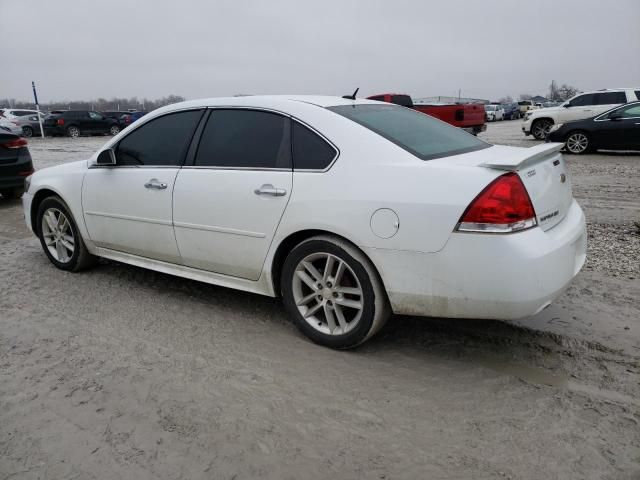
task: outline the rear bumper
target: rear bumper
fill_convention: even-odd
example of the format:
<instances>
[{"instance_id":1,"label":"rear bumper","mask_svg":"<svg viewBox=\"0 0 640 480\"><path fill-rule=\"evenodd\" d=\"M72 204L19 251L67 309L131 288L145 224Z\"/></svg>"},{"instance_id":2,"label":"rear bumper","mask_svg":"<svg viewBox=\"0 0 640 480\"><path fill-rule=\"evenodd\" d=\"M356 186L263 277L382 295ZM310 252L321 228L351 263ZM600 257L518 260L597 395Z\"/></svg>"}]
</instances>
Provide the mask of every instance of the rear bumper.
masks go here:
<instances>
[{"instance_id":1,"label":"rear bumper","mask_svg":"<svg viewBox=\"0 0 640 480\"><path fill-rule=\"evenodd\" d=\"M462 129L467 132L475 135L476 134L486 131L486 124L481 124L483 125L477 125L469 127L463 127Z\"/></svg>"},{"instance_id":2,"label":"rear bumper","mask_svg":"<svg viewBox=\"0 0 640 480\"><path fill-rule=\"evenodd\" d=\"M507 235L453 233L442 251L435 253L424 253L364 248L380 272L394 312L400 314L461 318L483 318L509 320L531 316L546 307L562 293L582 267L586 258L586 233L584 213L574 200L564 220L547 232L538 227L523 232Z\"/></svg>"},{"instance_id":3,"label":"rear bumper","mask_svg":"<svg viewBox=\"0 0 640 480\"><path fill-rule=\"evenodd\" d=\"M52 135L65 135L66 133L65 127L61 126L43 126L44 130L45 136Z\"/></svg>"},{"instance_id":4,"label":"rear bumper","mask_svg":"<svg viewBox=\"0 0 640 480\"><path fill-rule=\"evenodd\" d=\"M25 176L2 176L0 179L0 190L5 189L19 188L23 188L24 184Z\"/></svg>"}]
</instances>

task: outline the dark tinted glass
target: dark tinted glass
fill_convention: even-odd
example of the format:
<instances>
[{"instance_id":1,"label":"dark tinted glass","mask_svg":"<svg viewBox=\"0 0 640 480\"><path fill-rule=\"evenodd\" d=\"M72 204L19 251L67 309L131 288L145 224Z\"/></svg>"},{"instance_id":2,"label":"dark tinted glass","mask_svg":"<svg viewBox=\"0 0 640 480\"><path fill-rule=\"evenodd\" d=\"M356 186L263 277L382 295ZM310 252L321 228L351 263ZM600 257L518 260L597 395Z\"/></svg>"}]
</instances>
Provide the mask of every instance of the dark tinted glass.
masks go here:
<instances>
[{"instance_id":1,"label":"dark tinted glass","mask_svg":"<svg viewBox=\"0 0 640 480\"><path fill-rule=\"evenodd\" d=\"M155 119L136 129L119 142L116 151L117 165L129 165L140 166L144 165L163 166L175 166L181 164L197 124L203 111L197 110L169 114Z\"/></svg>"},{"instance_id":2,"label":"dark tinted glass","mask_svg":"<svg viewBox=\"0 0 640 480\"><path fill-rule=\"evenodd\" d=\"M293 155L294 159L293 163L296 170L304 169L323 170L328 167L335 157L337 152L334 148L321 137L314 132L297 122L293 122Z\"/></svg>"},{"instance_id":3,"label":"dark tinted glass","mask_svg":"<svg viewBox=\"0 0 640 480\"><path fill-rule=\"evenodd\" d=\"M619 104L626 103L626 96L625 92L604 92L594 94L594 104L598 105Z\"/></svg>"},{"instance_id":4,"label":"dark tinted glass","mask_svg":"<svg viewBox=\"0 0 640 480\"><path fill-rule=\"evenodd\" d=\"M636 90L635 93L637 100L640 100L640 90Z\"/></svg>"},{"instance_id":5,"label":"dark tinted glass","mask_svg":"<svg viewBox=\"0 0 640 480\"><path fill-rule=\"evenodd\" d=\"M411 97L407 95L393 95L391 98L391 103L407 107L412 107L413 103Z\"/></svg>"},{"instance_id":6,"label":"dark tinted glass","mask_svg":"<svg viewBox=\"0 0 640 480\"><path fill-rule=\"evenodd\" d=\"M256 168L291 168L290 119L277 114L262 111L235 109L237 110L214 110L211 115L203 131L196 158L195 165L204 166Z\"/></svg>"},{"instance_id":7,"label":"dark tinted glass","mask_svg":"<svg viewBox=\"0 0 640 480\"><path fill-rule=\"evenodd\" d=\"M616 110L615 112L620 115L624 118L640 118L640 104L637 104L629 106Z\"/></svg>"},{"instance_id":8,"label":"dark tinted glass","mask_svg":"<svg viewBox=\"0 0 640 480\"><path fill-rule=\"evenodd\" d=\"M388 140L424 160L443 157L487 148L491 146L472 135L427 115L418 112L414 110L394 105L385 105L358 104L330 107L329 109L377 133Z\"/></svg>"},{"instance_id":9,"label":"dark tinted glass","mask_svg":"<svg viewBox=\"0 0 640 480\"><path fill-rule=\"evenodd\" d=\"M573 99L570 103L571 106L583 106L594 105L594 95L592 94L584 94Z\"/></svg>"}]
</instances>

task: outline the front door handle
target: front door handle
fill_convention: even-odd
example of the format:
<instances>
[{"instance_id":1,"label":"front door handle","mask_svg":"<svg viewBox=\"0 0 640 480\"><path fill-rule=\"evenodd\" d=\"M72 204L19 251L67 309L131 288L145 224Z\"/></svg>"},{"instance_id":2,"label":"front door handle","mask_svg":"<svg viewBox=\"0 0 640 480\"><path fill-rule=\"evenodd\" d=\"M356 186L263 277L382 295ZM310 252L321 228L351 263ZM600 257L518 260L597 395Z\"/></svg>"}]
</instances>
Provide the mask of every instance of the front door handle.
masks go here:
<instances>
[{"instance_id":1,"label":"front door handle","mask_svg":"<svg viewBox=\"0 0 640 480\"><path fill-rule=\"evenodd\" d=\"M167 184L162 182L159 182L157 179L153 178L148 181L148 182L144 184L145 188L150 189L157 189L161 190L167 188Z\"/></svg>"},{"instance_id":2,"label":"front door handle","mask_svg":"<svg viewBox=\"0 0 640 480\"><path fill-rule=\"evenodd\" d=\"M275 187L271 184L263 184L259 189L255 189L254 192L257 195L262 195L281 196L285 196L287 192L285 189Z\"/></svg>"}]
</instances>

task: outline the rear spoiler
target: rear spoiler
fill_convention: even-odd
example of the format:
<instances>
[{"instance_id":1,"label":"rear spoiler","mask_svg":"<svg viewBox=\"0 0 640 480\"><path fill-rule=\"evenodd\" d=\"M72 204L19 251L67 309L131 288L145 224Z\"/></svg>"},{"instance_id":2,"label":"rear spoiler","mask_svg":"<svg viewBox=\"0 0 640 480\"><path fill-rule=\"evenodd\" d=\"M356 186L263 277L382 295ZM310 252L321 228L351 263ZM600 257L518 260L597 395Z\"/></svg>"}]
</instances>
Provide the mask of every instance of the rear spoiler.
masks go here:
<instances>
[{"instance_id":1,"label":"rear spoiler","mask_svg":"<svg viewBox=\"0 0 640 480\"><path fill-rule=\"evenodd\" d=\"M565 144L559 143L546 143L532 147L520 149L512 153L508 158L498 159L480 164L482 166L503 170L517 171L527 166L538 162L542 159L551 156L562 149Z\"/></svg>"}]
</instances>

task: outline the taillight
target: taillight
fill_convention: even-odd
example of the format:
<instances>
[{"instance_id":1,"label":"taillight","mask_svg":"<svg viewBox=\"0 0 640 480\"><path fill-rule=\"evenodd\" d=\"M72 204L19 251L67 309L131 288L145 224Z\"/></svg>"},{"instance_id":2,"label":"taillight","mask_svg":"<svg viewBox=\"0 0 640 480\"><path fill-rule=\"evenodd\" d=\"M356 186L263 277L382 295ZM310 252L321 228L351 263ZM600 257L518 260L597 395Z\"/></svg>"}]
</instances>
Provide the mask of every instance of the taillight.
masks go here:
<instances>
[{"instance_id":1,"label":"taillight","mask_svg":"<svg viewBox=\"0 0 640 480\"><path fill-rule=\"evenodd\" d=\"M0 146L7 148L12 149L20 148L27 145L27 141L23 138L16 138L18 139L11 140L5 143L0 143Z\"/></svg>"},{"instance_id":2,"label":"taillight","mask_svg":"<svg viewBox=\"0 0 640 480\"><path fill-rule=\"evenodd\" d=\"M65 123L63 118L61 118L57 119L57 122L56 122L58 126L63 126L64 124Z\"/></svg>"},{"instance_id":3,"label":"taillight","mask_svg":"<svg viewBox=\"0 0 640 480\"><path fill-rule=\"evenodd\" d=\"M510 233L524 230L537 225L536 214L528 193L518 174L514 172L509 172L499 177L492 182L474 199L463 214L456 228L457 231L465 232Z\"/></svg>"}]
</instances>

